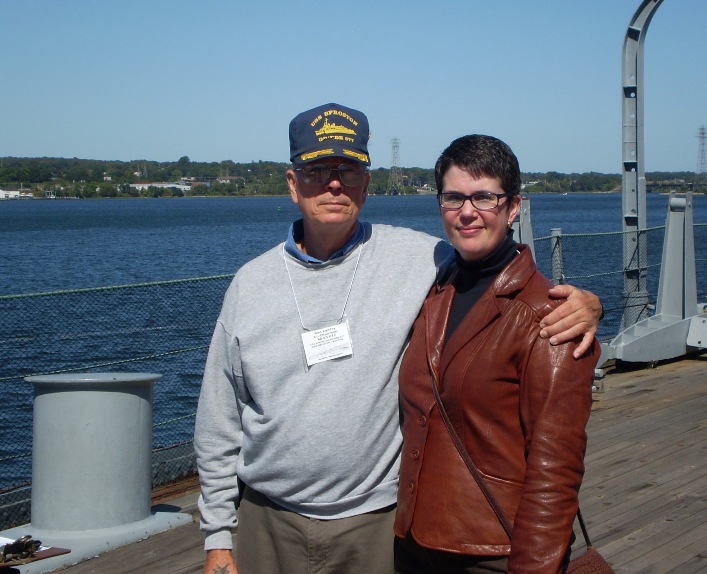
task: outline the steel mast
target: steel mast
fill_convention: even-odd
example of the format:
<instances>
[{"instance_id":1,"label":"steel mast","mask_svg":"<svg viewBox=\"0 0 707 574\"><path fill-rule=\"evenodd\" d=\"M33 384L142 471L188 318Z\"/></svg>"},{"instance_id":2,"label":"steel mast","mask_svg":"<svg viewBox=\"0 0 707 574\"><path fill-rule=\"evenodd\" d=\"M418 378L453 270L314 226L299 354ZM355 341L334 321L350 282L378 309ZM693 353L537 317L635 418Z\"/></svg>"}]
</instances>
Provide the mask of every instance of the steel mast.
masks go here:
<instances>
[{"instance_id":1,"label":"steel mast","mask_svg":"<svg viewBox=\"0 0 707 574\"><path fill-rule=\"evenodd\" d=\"M624 275L624 310L620 329L625 329L648 316L646 210L646 190L644 148L644 117L643 100L644 84L643 47L646 33L653 15L664 0L643 0L629 24L624 41L622 69L623 91L622 201L624 241L623 257Z\"/></svg>"}]
</instances>

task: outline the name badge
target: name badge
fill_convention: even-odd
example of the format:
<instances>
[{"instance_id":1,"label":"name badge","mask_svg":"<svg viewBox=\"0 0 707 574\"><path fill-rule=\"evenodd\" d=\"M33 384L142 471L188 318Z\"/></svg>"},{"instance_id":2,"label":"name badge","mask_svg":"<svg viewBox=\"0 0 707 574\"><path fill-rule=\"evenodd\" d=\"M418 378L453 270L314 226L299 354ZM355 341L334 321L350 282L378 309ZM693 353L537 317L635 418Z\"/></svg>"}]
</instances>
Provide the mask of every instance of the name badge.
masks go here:
<instances>
[{"instance_id":1,"label":"name badge","mask_svg":"<svg viewBox=\"0 0 707 574\"><path fill-rule=\"evenodd\" d=\"M348 322L345 321L338 324L318 329L311 331L307 331L301 334L307 365L311 367L316 364L326 361L348 356L352 356L352 344L348 328Z\"/></svg>"}]
</instances>

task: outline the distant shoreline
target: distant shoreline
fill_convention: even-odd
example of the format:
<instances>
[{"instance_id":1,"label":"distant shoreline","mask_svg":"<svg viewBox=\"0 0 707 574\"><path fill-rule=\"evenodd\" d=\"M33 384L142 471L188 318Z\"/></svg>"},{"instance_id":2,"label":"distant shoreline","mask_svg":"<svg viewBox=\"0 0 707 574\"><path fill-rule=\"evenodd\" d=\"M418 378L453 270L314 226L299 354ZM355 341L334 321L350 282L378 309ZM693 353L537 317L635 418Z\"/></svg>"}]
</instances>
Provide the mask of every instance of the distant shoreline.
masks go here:
<instances>
[{"instance_id":1,"label":"distant shoreline","mask_svg":"<svg viewBox=\"0 0 707 574\"><path fill-rule=\"evenodd\" d=\"M128 200L162 200L199 199L208 199L215 198L230 199L265 198L272 197L287 198L290 194L256 194L252 195L195 195L175 196L153 197L89 197L85 198L77 197L58 197L48 198L44 197L0 198L0 204L5 202L10 203L32 201L72 201L81 200L85 201L108 200L115 200L119 201ZM560 192L536 191L529 194L521 193L521 195L530 197L541 195L549 195L562 196L580 194L601 194L605 195L618 194L623 193L619 190L603 191L598 190L596 191ZM369 197L420 197L436 194L409 194L401 195L369 194ZM646 192L652 195L669 195L671 191L661 191L659 192ZM707 192L693 191L693 196L702 196L707 195Z\"/></svg>"}]
</instances>

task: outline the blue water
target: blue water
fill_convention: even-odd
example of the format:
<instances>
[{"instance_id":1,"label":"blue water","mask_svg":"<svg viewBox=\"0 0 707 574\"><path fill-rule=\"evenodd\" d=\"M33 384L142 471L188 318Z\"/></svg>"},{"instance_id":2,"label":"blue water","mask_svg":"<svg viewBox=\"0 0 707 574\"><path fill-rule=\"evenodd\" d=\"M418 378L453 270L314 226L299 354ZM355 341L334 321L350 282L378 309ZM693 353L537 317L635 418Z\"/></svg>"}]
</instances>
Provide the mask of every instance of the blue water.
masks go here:
<instances>
[{"instance_id":1,"label":"blue water","mask_svg":"<svg viewBox=\"0 0 707 574\"><path fill-rule=\"evenodd\" d=\"M0 201L0 295L117 285L233 273L245 262L283 239L292 220L298 217L298 210L288 197L216 198ZM530 198L534 237L549 236L551 228L560 227L564 233L591 233L621 230L621 194L572 194L566 195L537 195ZM434 196L397 197L371 196L364 207L361 218L371 221L407 226L443 237ZM647 194L648 227L664 225L666 215L667 195ZM695 196L694 201L694 222L707 222L707 196Z\"/></svg>"}]
</instances>

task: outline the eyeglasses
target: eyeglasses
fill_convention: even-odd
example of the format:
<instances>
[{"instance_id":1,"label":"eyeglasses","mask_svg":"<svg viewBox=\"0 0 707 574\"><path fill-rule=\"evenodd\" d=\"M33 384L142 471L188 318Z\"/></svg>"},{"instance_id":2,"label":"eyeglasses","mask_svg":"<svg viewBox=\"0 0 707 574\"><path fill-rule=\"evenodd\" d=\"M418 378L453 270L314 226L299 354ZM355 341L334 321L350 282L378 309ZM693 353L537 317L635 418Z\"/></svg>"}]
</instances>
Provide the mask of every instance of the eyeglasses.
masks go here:
<instances>
[{"instance_id":1,"label":"eyeglasses","mask_svg":"<svg viewBox=\"0 0 707 574\"><path fill-rule=\"evenodd\" d=\"M474 208L481 211L494 209L498 206L500 198L505 197L510 197L509 193L497 194L489 192L480 192L469 195L456 192L444 192L437 195L440 207L447 209L452 209L456 210L461 209L465 201L469 200Z\"/></svg>"},{"instance_id":2,"label":"eyeglasses","mask_svg":"<svg viewBox=\"0 0 707 574\"><path fill-rule=\"evenodd\" d=\"M304 184L321 183L327 183L330 179L333 171L338 172L338 178L344 186L354 186L361 185L364 181L367 170L365 168L350 164L341 164L337 166L325 164L315 164L295 169L295 171L301 172Z\"/></svg>"}]
</instances>

